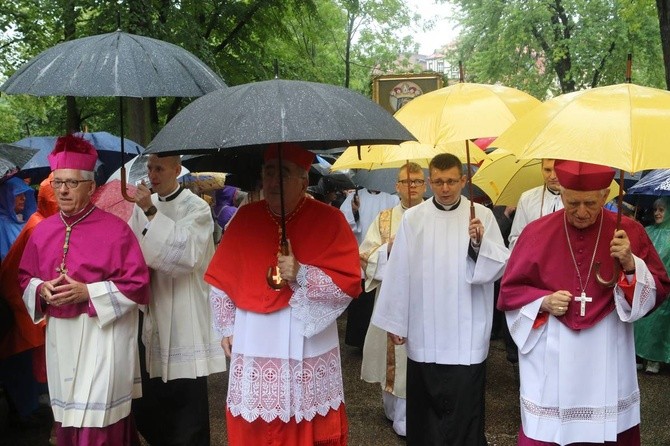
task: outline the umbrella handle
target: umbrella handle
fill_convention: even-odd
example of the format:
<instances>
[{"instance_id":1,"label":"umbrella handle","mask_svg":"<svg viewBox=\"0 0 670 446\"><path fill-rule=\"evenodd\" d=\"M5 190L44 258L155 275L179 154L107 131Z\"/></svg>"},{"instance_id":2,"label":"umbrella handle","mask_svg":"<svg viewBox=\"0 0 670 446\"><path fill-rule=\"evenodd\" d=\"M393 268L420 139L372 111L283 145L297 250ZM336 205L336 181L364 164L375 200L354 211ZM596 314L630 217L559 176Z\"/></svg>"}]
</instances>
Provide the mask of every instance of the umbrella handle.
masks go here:
<instances>
[{"instance_id":1,"label":"umbrella handle","mask_svg":"<svg viewBox=\"0 0 670 446\"><path fill-rule=\"evenodd\" d=\"M596 278L599 284L609 287L614 287L618 281L621 269L619 262L615 260L614 265L614 269L613 274L611 279L607 280L603 279L600 273L600 266L601 266L600 262L596 262L593 266Z\"/></svg>"},{"instance_id":2,"label":"umbrella handle","mask_svg":"<svg viewBox=\"0 0 670 446\"><path fill-rule=\"evenodd\" d=\"M273 267L269 267L266 274L266 281L269 286L277 291L283 288L287 284L281 277L278 266ZM282 241L280 244L280 252L284 255L288 255L288 245L286 241Z\"/></svg>"},{"instance_id":3,"label":"umbrella handle","mask_svg":"<svg viewBox=\"0 0 670 446\"><path fill-rule=\"evenodd\" d=\"M123 198L127 201L132 202L134 203L135 201L134 197L131 197L127 192L127 184L126 171L125 166L122 166L120 171L121 193Z\"/></svg>"}]
</instances>

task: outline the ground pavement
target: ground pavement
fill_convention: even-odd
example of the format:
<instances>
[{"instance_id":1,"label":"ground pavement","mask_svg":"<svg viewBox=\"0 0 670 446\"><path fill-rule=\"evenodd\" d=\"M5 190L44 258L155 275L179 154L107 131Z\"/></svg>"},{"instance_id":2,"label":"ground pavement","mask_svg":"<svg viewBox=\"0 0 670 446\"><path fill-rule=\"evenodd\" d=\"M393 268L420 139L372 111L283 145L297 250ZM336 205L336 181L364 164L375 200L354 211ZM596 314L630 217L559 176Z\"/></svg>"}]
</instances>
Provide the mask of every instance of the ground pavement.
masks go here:
<instances>
[{"instance_id":1,"label":"ground pavement","mask_svg":"<svg viewBox=\"0 0 670 446\"><path fill-rule=\"evenodd\" d=\"M379 385L368 384L360 380L361 352L357 349L342 344L342 365L344 374L345 396L350 426L349 446L386 446L405 445L405 441L394 433L390 422L384 417L381 405L381 393ZM519 422L518 385L512 366L506 361L503 341L492 341L488 362L486 398L486 433L490 445L503 446L515 446ZM665 366L659 375L638 374L642 397L642 446L670 446L670 403L670 366ZM209 387L212 446L226 445L224 407L227 382L227 372L210 377ZM40 426L25 430L17 430L6 426L6 415L0 401L0 446L47 446L49 427L46 422ZM338 322L341 338L344 332L345 319L343 315Z\"/></svg>"}]
</instances>

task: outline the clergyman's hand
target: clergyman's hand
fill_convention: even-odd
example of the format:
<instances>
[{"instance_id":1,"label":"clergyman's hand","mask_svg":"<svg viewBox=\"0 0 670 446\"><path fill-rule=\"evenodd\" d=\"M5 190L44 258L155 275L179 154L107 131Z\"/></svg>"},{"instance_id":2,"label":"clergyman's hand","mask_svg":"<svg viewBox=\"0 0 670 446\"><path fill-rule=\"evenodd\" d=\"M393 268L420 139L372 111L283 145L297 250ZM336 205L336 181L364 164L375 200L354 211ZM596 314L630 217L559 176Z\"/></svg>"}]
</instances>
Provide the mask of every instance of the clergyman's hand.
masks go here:
<instances>
[{"instance_id":1,"label":"clergyman's hand","mask_svg":"<svg viewBox=\"0 0 670 446\"><path fill-rule=\"evenodd\" d=\"M40 297L48 304L52 304L53 295L56 294L55 287L64 280L65 274L61 274L56 278L49 281L44 281L40 293Z\"/></svg>"},{"instance_id":2,"label":"clergyman's hand","mask_svg":"<svg viewBox=\"0 0 670 446\"><path fill-rule=\"evenodd\" d=\"M624 230L616 230L614 236L610 244L610 250L611 256L619 261L623 270L626 271L630 271L635 269L635 262L631 251L629 238Z\"/></svg>"},{"instance_id":3,"label":"clergyman's hand","mask_svg":"<svg viewBox=\"0 0 670 446\"><path fill-rule=\"evenodd\" d=\"M296 279L299 267L299 263L293 254L292 247L290 240L287 240L288 248L288 254L284 255L278 252L278 265L280 273L282 280L288 282L292 282L296 281Z\"/></svg>"},{"instance_id":4,"label":"clergyman's hand","mask_svg":"<svg viewBox=\"0 0 670 446\"><path fill-rule=\"evenodd\" d=\"M475 246L479 246L480 243L484 234L484 227L479 218L476 217L470 220L469 229L469 236Z\"/></svg>"},{"instance_id":5,"label":"clergyman's hand","mask_svg":"<svg viewBox=\"0 0 670 446\"><path fill-rule=\"evenodd\" d=\"M143 181L137 186L137 190L134 199L136 204L143 210L141 211L147 211L153 204L151 200L151 195L152 195L151 191L147 185Z\"/></svg>"},{"instance_id":6,"label":"clergyman's hand","mask_svg":"<svg viewBox=\"0 0 670 446\"><path fill-rule=\"evenodd\" d=\"M56 306L79 303L88 301L90 297L86 284L75 280L66 274L62 278L65 283L55 286L53 290L54 294L52 294L50 303Z\"/></svg>"},{"instance_id":7,"label":"clergyman's hand","mask_svg":"<svg viewBox=\"0 0 670 446\"><path fill-rule=\"evenodd\" d=\"M389 332L388 335L394 345L401 345L405 344L406 340L406 338L399 336Z\"/></svg>"},{"instance_id":8,"label":"clergyman's hand","mask_svg":"<svg viewBox=\"0 0 670 446\"><path fill-rule=\"evenodd\" d=\"M559 290L545 297L542 302L540 310L551 314L556 317L564 315L567 312L569 304L572 300L572 295L570 292L563 290Z\"/></svg>"},{"instance_id":9,"label":"clergyman's hand","mask_svg":"<svg viewBox=\"0 0 670 446\"><path fill-rule=\"evenodd\" d=\"M223 349L226 356L226 357L230 358L232 353L233 340L233 336L231 335L232 336L223 337L221 340L221 345Z\"/></svg>"}]
</instances>

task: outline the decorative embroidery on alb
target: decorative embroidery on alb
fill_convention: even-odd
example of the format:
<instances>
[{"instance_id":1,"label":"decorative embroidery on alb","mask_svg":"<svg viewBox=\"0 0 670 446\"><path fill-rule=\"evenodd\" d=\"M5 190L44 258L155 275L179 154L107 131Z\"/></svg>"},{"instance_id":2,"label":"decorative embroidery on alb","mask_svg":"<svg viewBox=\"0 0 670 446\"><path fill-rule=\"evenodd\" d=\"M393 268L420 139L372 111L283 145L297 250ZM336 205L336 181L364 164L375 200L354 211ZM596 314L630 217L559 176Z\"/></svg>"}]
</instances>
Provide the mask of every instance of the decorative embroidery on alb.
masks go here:
<instances>
[{"instance_id":1,"label":"decorative embroidery on alb","mask_svg":"<svg viewBox=\"0 0 670 446\"><path fill-rule=\"evenodd\" d=\"M268 423L277 418L287 423L294 416L296 422L312 420L317 414L325 416L330 409L337 409L343 402L342 378L339 357L339 349L337 347L321 355L301 361L292 359L262 358L247 357L234 353L231 362L229 376L230 381L227 398L227 406L233 416L241 416L250 423L259 417Z\"/></svg>"},{"instance_id":2,"label":"decorative embroidery on alb","mask_svg":"<svg viewBox=\"0 0 670 446\"><path fill-rule=\"evenodd\" d=\"M521 404L523 411L535 416L545 418L553 418L562 423L566 423L575 421L582 422L587 422L591 421L596 422L611 421L615 421L619 413L625 412L640 403L640 396L639 391L636 391L629 396L619 400L617 406L585 407L575 407L559 409L557 406L541 406L521 396Z\"/></svg>"}]
</instances>

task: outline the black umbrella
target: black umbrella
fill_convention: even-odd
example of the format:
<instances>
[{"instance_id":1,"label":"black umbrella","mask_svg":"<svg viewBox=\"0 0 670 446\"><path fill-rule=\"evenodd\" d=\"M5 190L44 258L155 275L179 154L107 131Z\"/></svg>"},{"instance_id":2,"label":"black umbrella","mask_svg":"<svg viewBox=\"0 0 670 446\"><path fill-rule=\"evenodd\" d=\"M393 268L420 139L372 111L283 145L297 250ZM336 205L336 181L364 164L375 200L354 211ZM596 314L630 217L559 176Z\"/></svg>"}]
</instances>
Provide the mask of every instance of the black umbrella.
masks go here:
<instances>
[{"instance_id":1,"label":"black umbrella","mask_svg":"<svg viewBox=\"0 0 670 446\"><path fill-rule=\"evenodd\" d=\"M21 168L23 168L38 151L39 150L18 145L5 143L0 143L0 157Z\"/></svg>"},{"instance_id":2,"label":"black umbrella","mask_svg":"<svg viewBox=\"0 0 670 446\"><path fill-rule=\"evenodd\" d=\"M194 101L177 114L157 135L149 145L145 153L186 154L254 146L263 147L267 144L289 142L297 143L309 149L316 150L360 144L389 144L416 139L395 118L377 104L357 92L337 86L312 82L276 79L246 84L212 92Z\"/></svg>"},{"instance_id":3,"label":"black umbrella","mask_svg":"<svg viewBox=\"0 0 670 446\"><path fill-rule=\"evenodd\" d=\"M123 127L122 97L156 97L160 96L197 97L217 89L225 87L225 83L197 57L180 47L160 40L118 31L64 42L43 52L25 64L1 86L0 90L10 94L29 94L39 96L119 96L120 135L123 144ZM125 197L125 170L122 166L122 182ZM123 160L124 148L122 143L121 155Z\"/></svg>"},{"instance_id":4,"label":"black umbrella","mask_svg":"<svg viewBox=\"0 0 670 446\"><path fill-rule=\"evenodd\" d=\"M0 156L0 184L13 176L19 171L19 167L11 161L4 158L4 157Z\"/></svg>"},{"instance_id":5,"label":"black umbrella","mask_svg":"<svg viewBox=\"0 0 670 446\"><path fill-rule=\"evenodd\" d=\"M297 143L308 149L318 150L351 145L393 143L416 139L398 121L376 103L358 93L342 87L311 82L275 79L267 81L251 83L212 92L192 102L179 113L163 128L149 145L144 153L180 154L234 151L241 148L258 152L268 144ZM283 203L281 199L281 251L287 252L286 232ZM283 195L282 169L279 169L279 188ZM283 283L272 282L268 271L268 284L279 288ZM281 164L281 150L278 150L279 161Z\"/></svg>"}]
</instances>

